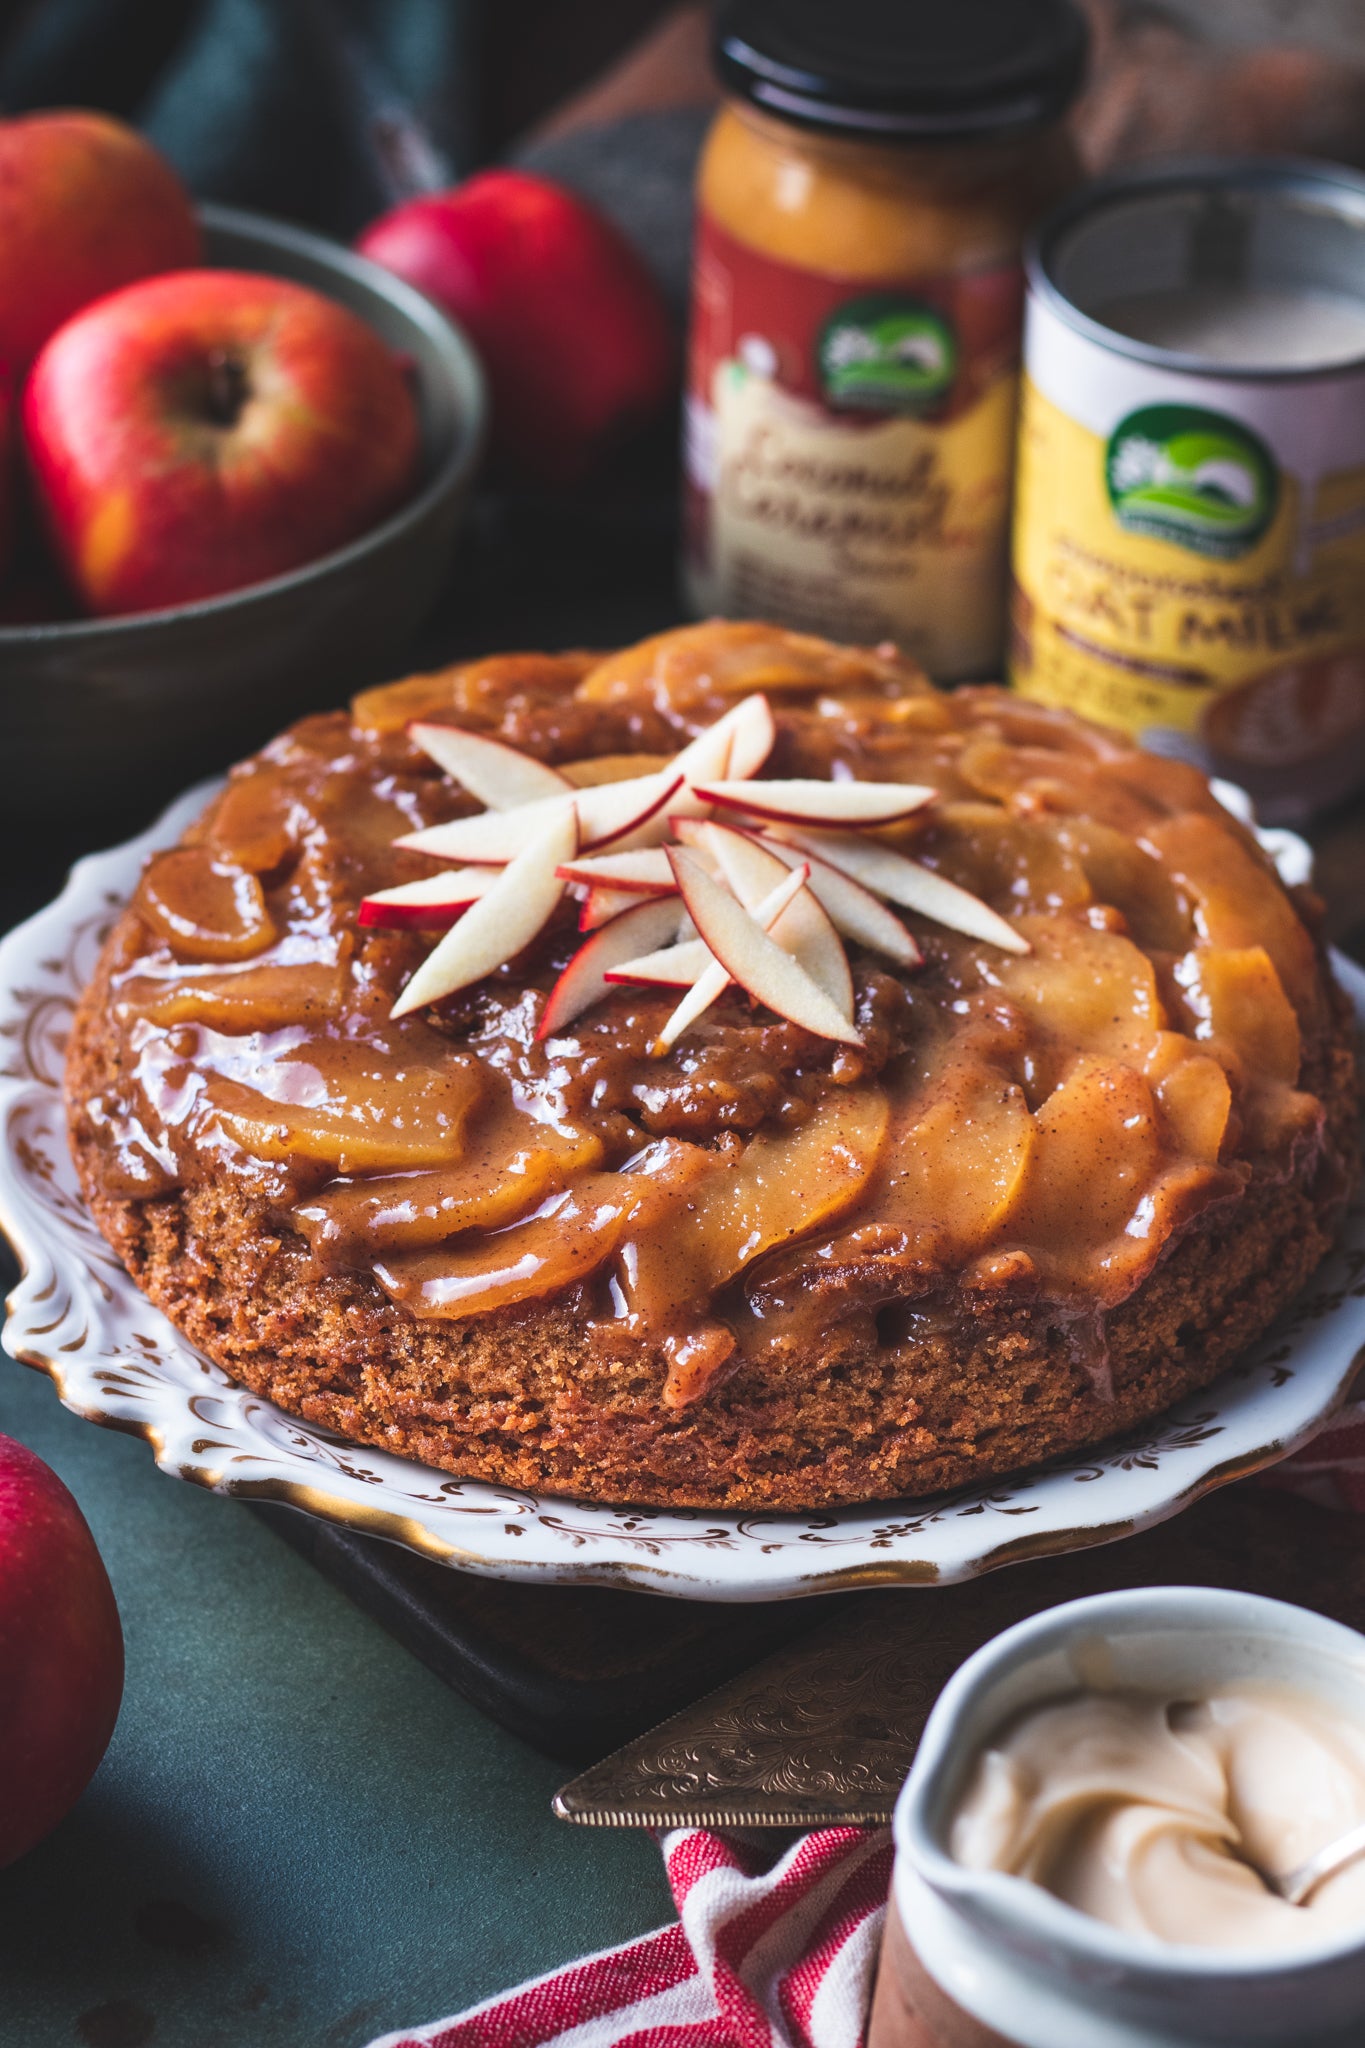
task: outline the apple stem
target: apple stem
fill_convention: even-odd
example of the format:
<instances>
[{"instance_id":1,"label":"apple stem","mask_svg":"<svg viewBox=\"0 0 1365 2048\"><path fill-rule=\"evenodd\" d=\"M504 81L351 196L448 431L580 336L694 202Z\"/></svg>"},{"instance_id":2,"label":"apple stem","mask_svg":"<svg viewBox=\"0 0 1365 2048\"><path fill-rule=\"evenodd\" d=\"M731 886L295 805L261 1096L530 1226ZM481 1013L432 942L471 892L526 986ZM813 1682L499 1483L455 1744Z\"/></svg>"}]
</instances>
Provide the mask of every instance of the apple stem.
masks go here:
<instances>
[{"instance_id":1,"label":"apple stem","mask_svg":"<svg viewBox=\"0 0 1365 2048\"><path fill-rule=\"evenodd\" d=\"M239 417L248 396L248 381L245 367L240 358L227 350L219 349L213 352L208 362L207 410L210 420L216 425L227 427L234 425Z\"/></svg>"}]
</instances>

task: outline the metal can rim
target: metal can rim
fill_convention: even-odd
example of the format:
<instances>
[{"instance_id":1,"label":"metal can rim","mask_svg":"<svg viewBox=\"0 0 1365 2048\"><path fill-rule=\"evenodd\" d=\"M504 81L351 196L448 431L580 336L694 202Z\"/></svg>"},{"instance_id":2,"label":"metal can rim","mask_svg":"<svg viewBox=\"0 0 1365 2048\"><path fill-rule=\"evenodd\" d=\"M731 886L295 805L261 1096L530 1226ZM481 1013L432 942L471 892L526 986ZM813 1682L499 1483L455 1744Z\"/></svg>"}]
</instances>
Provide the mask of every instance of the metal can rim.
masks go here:
<instances>
[{"instance_id":1,"label":"metal can rim","mask_svg":"<svg viewBox=\"0 0 1365 2048\"><path fill-rule=\"evenodd\" d=\"M1025 244L1024 261L1029 293L1077 333L1111 354L1196 377L1253 384L1304 384L1365 372L1365 352L1323 365L1264 367L1233 365L1128 337L1081 310L1057 283L1050 268L1066 235L1084 220L1136 196L1180 188L1272 190L1338 201L1337 212L1365 232L1365 173L1332 161L1290 156L1249 154L1233 156L1202 155L1165 158L1151 165L1132 167L1089 182L1057 205L1032 231Z\"/></svg>"}]
</instances>

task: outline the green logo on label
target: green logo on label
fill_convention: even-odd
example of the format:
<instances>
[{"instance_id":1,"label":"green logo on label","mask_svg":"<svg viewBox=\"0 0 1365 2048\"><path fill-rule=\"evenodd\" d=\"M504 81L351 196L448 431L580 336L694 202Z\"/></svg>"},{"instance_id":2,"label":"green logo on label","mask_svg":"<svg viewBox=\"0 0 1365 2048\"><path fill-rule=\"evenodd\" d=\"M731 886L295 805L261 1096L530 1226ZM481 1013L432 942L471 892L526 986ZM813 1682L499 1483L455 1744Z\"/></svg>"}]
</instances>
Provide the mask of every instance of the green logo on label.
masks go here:
<instances>
[{"instance_id":1,"label":"green logo on label","mask_svg":"<svg viewBox=\"0 0 1365 2048\"><path fill-rule=\"evenodd\" d=\"M1127 414L1111 435L1106 449L1105 472L1108 492L1117 522L1127 530L1170 541L1197 553L1227 559L1244 554L1264 534L1275 514L1279 488L1278 469L1268 449L1253 431L1225 415L1183 405L1154 405Z\"/></svg>"},{"instance_id":2,"label":"green logo on label","mask_svg":"<svg viewBox=\"0 0 1365 2048\"><path fill-rule=\"evenodd\" d=\"M827 400L832 407L915 413L927 410L941 401L953 383L958 363L958 345L951 325L941 313L924 303L892 295L877 295L844 303L826 320L817 344L818 375Z\"/></svg>"}]
</instances>

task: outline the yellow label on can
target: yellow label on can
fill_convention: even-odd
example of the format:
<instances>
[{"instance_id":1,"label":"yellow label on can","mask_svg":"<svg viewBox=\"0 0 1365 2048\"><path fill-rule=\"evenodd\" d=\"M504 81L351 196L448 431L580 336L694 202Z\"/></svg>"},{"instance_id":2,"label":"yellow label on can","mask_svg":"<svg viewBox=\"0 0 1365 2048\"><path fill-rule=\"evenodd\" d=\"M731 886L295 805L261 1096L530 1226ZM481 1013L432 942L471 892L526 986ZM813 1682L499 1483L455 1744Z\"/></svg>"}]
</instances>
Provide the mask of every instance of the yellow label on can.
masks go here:
<instances>
[{"instance_id":1,"label":"yellow label on can","mask_svg":"<svg viewBox=\"0 0 1365 2048\"><path fill-rule=\"evenodd\" d=\"M1022 694L1122 728L1264 788L1270 778L1365 736L1365 387L1339 378L1259 385L1173 374L1110 354L1090 338L1062 332L1055 315L1031 312L1019 440L1013 551L1011 680Z\"/></svg>"}]
</instances>

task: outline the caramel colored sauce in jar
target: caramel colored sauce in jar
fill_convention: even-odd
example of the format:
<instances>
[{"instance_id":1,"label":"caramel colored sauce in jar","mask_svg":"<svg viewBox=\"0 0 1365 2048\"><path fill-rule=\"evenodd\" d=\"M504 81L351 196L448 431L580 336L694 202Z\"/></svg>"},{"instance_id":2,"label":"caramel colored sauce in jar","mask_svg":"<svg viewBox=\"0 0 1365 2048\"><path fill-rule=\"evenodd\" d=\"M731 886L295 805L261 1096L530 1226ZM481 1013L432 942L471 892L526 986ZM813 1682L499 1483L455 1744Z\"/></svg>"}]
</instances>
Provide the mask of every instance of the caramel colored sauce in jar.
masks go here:
<instances>
[{"instance_id":1,"label":"caramel colored sauce in jar","mask_svg":"<svg viewBox=\"0 0 1365 2048\"><path fill-rule=\"evenodd\" d=\"M1023 294L1020 247L1032 223L1077 180L1077 159L1058 118L1079 80L1086 37L1069 0L1022 8L978 0L929 19L925 9L861 0L833 11L801 0L735 0L719 18L716 62L731 95L714 123L701 161L687 411L685 584L697 612L765 616L787 625L860 641L894 640L942 681L996 672L1003 642L1006 544Z\"/></svg>"}]
</instances>

